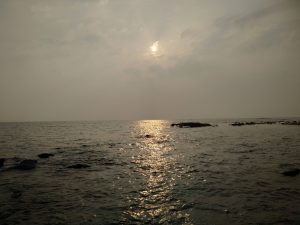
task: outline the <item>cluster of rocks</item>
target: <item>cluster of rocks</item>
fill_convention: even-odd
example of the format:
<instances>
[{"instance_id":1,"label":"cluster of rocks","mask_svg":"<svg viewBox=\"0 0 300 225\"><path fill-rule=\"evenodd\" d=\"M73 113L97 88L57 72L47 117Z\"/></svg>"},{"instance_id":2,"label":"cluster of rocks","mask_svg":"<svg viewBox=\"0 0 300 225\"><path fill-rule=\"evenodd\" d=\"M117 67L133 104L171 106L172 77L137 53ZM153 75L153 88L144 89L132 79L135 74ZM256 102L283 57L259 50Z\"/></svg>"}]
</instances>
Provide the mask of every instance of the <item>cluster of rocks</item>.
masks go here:
<instances>
[{"instance_id":1,"label":"cluster of rocks","mask_svg":"<svg viewBox=\"0 0 300 225\"><path fill-rule=\"evenodd\" d=\"M300 121L292 121L281 120L277 121L259 121L241 122L236 122L229 124L232 126L237 126L254 125L259 125L266 124L270 125L273 124L292 125L300 125ZM211 126L215 126L217 125L212 125L208 123L192 122L181 122L179 123L173 123L172 122L171 127L188 128L209 127ZM147 134L145 137L148 138ZM150 135L149 136L150 138Z\"/></svg>"},{"instance_id":2,"label":"cluster of rocks","mask_svg":"<svg viewBox=\"0 0 300 225\"><path fill-rule=\"evenodd\" d=\"M36 168L38 161L39 160L31 159L22 159L15 157L13 158L0 158L0 169L7 167L5 170L9 170L13 169L20 170L31 170ZM67 168L71 168L76 169L87 168L91 166L84 164L75 164L67 167ZM43 153L38 155L38 157L42 159L46 159L55 155L51 153Z\"/></svg>"},{"instance_id":3,"label":"cluster of rocks","mask_svg":"<svg viewBox=\"0 0 300 225\"><path fill-rule=\"evenodd\" d=\"M232 126L236 126L253 125L270 124L274 124L291 125L300 125L300 121L260 121L256 122L250 121L252 122L235 122L230 125Z\"/></svg>"},{"instance_id":4,"label":"cluster of rocks","mask_svg":"<svg viewBox=\"0 0 300 225\"><path fill-rule=\"evenodd\" d=\"M255 121L252 121L248 122L237 122L231 123L231 126L236 126L255 125L259 125L266 124L270 125L273 124L292 125L300 125L300 121L261 121L253 122ZM188 128L207 127L212 125L208 123L190 122L182 122L180 123L173 123L172 122L171 127Z\"/></svg>"},{"instance_id":5,"label":"cluster of rocks","mask_svg":"<svg viewBox=\"0 0 300 225\"><path fill-rule=\"evenodd\" d=\"M253 125L268 124L274 124L278 122L272 121L260 121L258 122L235 122L230 125L235 126L240 126L249 125Z\"/></svg>"}]
</instances>

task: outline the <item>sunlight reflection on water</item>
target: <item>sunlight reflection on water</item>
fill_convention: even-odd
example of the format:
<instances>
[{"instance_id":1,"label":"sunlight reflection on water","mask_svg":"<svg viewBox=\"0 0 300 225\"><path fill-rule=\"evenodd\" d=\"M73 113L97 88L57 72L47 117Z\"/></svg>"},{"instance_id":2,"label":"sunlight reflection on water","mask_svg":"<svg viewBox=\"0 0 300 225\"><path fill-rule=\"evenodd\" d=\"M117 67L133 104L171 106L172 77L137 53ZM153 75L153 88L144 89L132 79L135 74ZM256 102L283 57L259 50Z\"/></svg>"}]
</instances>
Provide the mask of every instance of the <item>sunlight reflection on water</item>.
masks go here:
<instances>
[{"instance_id":1,"label":"sunlight reflection on water","mask_svg":"<svg viewBox=\"0 0 300 225\"><path fill-rule=\"evenodd\" d=\"M192 224L189 220L189 214L181 210L183 204L172 195L174 185L176 185L176 181L180 176L180 170L176 169L176 157L168 152L175 151L171 144L172 140L170 136L165 130L169 125L166 121L156 120L149 121L138 121L135 127L135 131L141 139L137 144L139 146L140 154L132 161L136 166L140 176L144 176L147 180L145 187L133 198L129 198L130 208L124 213L126 218L132 223L137 224L151 223L158 224Z\"/></svg>"}]
</instances>

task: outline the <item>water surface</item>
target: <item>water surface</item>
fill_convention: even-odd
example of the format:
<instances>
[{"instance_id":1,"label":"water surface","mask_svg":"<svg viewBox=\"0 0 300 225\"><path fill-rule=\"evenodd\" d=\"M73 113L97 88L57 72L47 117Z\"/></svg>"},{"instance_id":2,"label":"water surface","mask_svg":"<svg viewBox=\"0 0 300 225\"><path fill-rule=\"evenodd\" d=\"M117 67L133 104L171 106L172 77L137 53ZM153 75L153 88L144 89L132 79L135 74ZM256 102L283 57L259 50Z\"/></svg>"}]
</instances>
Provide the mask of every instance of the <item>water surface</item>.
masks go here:
<instances>
[{"instance_id":1,"label":"water surface","mask_svg":"<svg viewBox=\"0 0 300 225\"><path fill-rule=\"evenodd\" d=\"M206 225L229 224L300 224L300 177L285 177L280 172L286 168L300 166L300 126L284 126L279 124L236 127L229 126L229 121L208 121L219 125L212 127L185 129L170 127L172 121L144 121L59 122L9 123L0 123L0 158L10 158L15 157L33 159L38 159L37 167L29 171L19 171L6 168L11 165L7 164L0 170L0 224L7 224L131 224L193 224ZM44 152L53 153L54 157L39 160L37 155ZM91 166L81 169L72 169L67 167L79 163Z\"/></svg>"}]
</instances>

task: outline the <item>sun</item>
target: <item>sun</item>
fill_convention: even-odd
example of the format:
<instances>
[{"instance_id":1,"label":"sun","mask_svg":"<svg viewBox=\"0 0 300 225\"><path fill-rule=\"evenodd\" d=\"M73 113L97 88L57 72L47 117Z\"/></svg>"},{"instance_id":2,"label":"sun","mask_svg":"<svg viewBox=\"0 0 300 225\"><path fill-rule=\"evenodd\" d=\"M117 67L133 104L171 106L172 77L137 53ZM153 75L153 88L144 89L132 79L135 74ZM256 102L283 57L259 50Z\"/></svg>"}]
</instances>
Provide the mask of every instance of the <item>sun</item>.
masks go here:
<instances>
[{"instance_id":1,"label":"sun","mask_svg":"<svg viewBox=\"0 0 300 225\"><path fill-rule=\"evenodd\" d=\"M150 47L150 49L152 53L156 53L158 50L159 41L155 41Z\"/></svg>"}]
</instances>

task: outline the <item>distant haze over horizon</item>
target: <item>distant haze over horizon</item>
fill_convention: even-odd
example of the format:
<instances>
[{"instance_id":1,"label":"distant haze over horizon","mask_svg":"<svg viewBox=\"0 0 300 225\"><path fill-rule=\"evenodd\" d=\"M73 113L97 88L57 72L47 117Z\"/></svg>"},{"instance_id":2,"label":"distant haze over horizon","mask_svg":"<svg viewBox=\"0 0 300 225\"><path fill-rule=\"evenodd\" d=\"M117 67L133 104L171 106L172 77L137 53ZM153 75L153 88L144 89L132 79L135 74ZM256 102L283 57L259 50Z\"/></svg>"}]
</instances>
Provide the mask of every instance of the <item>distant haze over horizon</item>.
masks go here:
<instances>
[{"instance_id":1,"label":"distant haze over horizon","mask_svg":"<svg viewBox=\"0 0 300 225\"><path fill-rule=\"evenodd\" d=\"M1 0L0 8L0 122L25 121L115 120L197 118L300 117L300 0L229 0L225 1L193 0L125 0Z\"/></svg>"}]
</instances>

